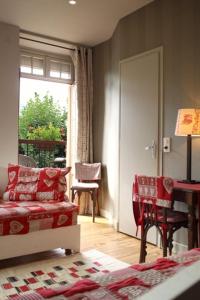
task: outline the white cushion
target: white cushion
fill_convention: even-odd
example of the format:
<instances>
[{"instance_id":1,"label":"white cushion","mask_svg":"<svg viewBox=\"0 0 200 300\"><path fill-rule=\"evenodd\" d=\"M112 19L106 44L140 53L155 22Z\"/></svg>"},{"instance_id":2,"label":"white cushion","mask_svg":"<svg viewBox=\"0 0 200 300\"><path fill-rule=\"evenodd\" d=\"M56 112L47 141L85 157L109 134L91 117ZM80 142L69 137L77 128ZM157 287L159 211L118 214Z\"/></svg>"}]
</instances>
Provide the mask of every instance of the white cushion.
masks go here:
<instances>
[{"instance_id":1,"label":"white cushion","mask_svg":"<svg viewBox=\"0 0 200 300\"><path fill-rule=\"evenodd\" d=\"M72 189L97 189L99 188L99 184L95 182L93 183L77 182L73 185L72 184Z\"/></svg>"}]
</instances>

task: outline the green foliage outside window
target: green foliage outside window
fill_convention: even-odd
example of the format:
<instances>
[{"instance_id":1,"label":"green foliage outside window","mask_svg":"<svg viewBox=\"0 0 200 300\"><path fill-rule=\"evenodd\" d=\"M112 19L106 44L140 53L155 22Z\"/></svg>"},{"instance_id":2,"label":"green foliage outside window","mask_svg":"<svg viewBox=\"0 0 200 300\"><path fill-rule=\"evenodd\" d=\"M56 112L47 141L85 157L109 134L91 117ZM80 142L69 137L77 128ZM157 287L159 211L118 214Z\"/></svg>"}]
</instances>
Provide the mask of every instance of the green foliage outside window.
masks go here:
<instances>
[{"instance_id":1,"label":"green foliage outside window","mask_svg":"<svg viewBox=\"0 0 200 300\"><path fill-rule=\"evenodd\" d=\"M52 123L51 123L47 126L38 126L38 127L33 129L29 132L28 133L27 138L33 140L50 140L52 141L61 140L61 133L60 128L57 128L52 125Z\"/></svg>"},{"instance_id":2,"label":"green foliage outside window","mask_svg":"<svg viewBox=\"0 0 200 300\"><path fill-rule=\"evenodd\" d=\"M19 122L19 135L20 139L26 139L61 140L66 140L66 126L67 114L65 110L66 109L62 109L54 102L53 97L47 94L41 99L39 95L35 92L34 98L29 99L26 106L20 111Z\"/></svg>"},{"instance_id":3,"label":"green foliage outside window","mask_svg":"<svg viewBox=\"0 0 200 300\"><path fill-rule=\"evenodd\" d=\"M38 140L60 141L62 140L66 141L67 127L66 129L67 114L66 110L62 108L54 101L53 97L47 94L42 98L36 92L33 98L29 99L25 107L22 108L19 115L19 139ZM54 157L56 156L65 157L64 149L59 147L50 149L47 151L35 145L29 145L27 154L27 146L23 144L19 146L19 153L26 154L34 158L37 162L39 167L49 166L53 165Z\"/></svg>"}]
</instances>

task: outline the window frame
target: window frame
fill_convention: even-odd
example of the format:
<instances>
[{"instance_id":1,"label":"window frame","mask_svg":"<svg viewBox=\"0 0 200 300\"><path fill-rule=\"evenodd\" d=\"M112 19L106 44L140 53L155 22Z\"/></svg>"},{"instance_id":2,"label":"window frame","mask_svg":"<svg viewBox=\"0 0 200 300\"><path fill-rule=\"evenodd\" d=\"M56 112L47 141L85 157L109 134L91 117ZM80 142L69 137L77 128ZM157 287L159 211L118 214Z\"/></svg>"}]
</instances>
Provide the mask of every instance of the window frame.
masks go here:
<instances>
[{"instance_id":1,"label":"window frame","mask_svg":"<svg viewBox=\"0 0 200 300\"><path fill-rule=\"evenodd\" d=\"M70 56L68 55L65 56L53 53L51 53L39 51L32 49L21 48L20 55L20 64L19 69L20 73L20 77L38 80L52 81L53 82L64 83L72 85L74 82L74 65ZM32 58L35 58L34 57L43 59L43 67L44 75L39 75L31 73L22 72L21 69L21 56L25 55L24 56L26 55L31 57L31 69L32 67ZM50 60L54 60L61 64L68 64L70 65L71 77L70 79L59 78L50 76Z\"/></svg>"}]
</instances>

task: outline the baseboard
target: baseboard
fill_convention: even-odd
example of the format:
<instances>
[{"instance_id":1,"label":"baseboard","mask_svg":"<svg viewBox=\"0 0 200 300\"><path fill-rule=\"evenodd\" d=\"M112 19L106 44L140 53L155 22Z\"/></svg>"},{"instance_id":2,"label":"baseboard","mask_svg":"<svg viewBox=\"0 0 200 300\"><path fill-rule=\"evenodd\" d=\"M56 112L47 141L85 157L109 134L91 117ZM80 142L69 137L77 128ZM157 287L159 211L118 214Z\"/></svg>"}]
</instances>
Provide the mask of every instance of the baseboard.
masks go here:
<instances>
[{"instance_id":1,"label":"baseboard","mask_svg":"<svg viewBox=\"0 0 200 300\"><path fill-rule=\"evenodd\" d=\"M108 211L103 209L100 209L100 215L105 218L109 221L109 224L113 225L113 226L117 231L118 226L118 222L114 217L113 219L113 215Z\"/></svg>"},{"instance_id":2,"label":"baseboard","mask_svg":"<svg viewBox=\"0 0 200 300\"><path fill-rule=\"evenodd\" d=\"M174 241L173 244L173 251L172 249L173 254L177 254L181 252L187 251L188 250L188 246L184 244L179 243Z\"/></svg>"}]
</instances>

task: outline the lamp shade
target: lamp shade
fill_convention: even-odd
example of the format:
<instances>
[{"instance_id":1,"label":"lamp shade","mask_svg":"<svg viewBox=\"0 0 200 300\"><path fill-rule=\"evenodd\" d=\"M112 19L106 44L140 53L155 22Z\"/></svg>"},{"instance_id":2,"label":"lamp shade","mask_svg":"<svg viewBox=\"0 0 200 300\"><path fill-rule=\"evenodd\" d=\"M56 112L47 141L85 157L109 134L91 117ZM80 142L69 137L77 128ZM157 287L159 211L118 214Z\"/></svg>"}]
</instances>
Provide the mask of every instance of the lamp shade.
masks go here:
<instances>
[{"instance_id":1,"label":"lamp shade","mask_svg":"<svg viewBox=\"0 0 200 300\"><path fill-rule=\"evenodd\" d=\"M189 135L196 136L200 135L200 109L191 109L188 108L184 109L179 109L178 111L176 127L175 134L177 136L185 136Z\"/></svg>"}]
</instances>

